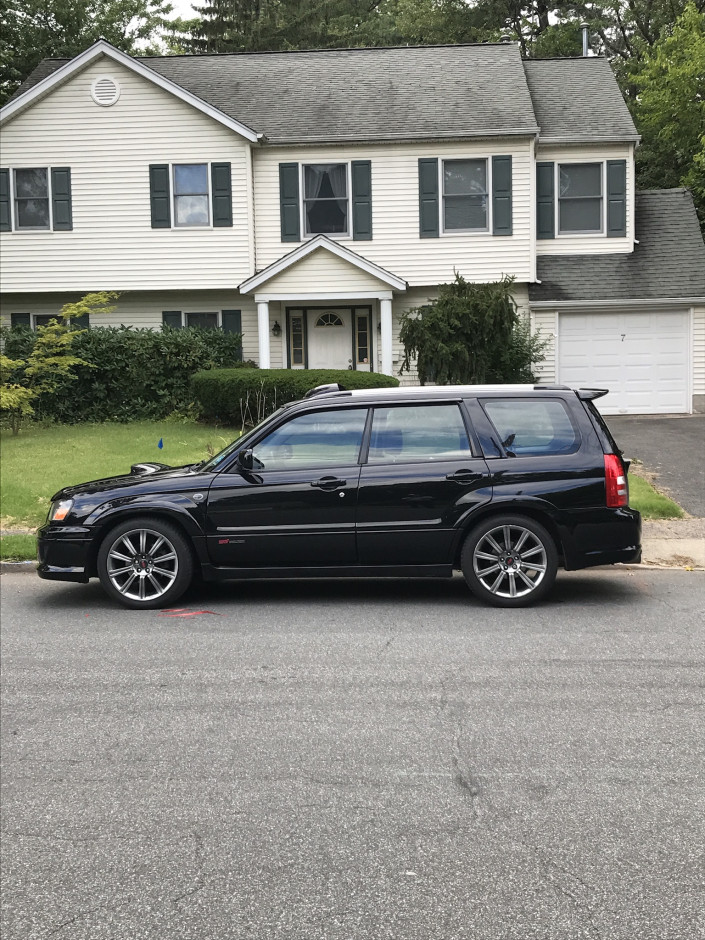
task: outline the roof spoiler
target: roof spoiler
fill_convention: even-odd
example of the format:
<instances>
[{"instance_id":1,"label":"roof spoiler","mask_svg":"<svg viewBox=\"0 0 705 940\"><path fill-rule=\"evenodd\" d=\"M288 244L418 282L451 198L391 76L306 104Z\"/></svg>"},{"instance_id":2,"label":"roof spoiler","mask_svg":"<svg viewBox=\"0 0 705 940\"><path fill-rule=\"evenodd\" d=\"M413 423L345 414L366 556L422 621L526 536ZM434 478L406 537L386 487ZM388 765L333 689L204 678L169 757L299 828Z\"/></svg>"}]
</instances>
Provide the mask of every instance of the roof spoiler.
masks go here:
<instances>
[{"instance_id":1,"label":"roof spoiler","mask_svg":"<svg viewBox=\"0 0 705 940\"><path fill-rule=\"evenodd\" d=\"M307 391L304 396L304 399L307 399L331 393L338 392L347 391L346 388L338 383L332 383L318 386Z\"/></svg>"},{"instance_id":2,"label":"roof spoiler","mask_svg":"<svg viewBox=\"0 0 705 940\"><path fill-rule=\"evenodd\" d=\"M608 394L609 390L607 389L588 389L582 388L575 391L579 399L585 401L598 399Z\"/></svg>"}]
</instances>

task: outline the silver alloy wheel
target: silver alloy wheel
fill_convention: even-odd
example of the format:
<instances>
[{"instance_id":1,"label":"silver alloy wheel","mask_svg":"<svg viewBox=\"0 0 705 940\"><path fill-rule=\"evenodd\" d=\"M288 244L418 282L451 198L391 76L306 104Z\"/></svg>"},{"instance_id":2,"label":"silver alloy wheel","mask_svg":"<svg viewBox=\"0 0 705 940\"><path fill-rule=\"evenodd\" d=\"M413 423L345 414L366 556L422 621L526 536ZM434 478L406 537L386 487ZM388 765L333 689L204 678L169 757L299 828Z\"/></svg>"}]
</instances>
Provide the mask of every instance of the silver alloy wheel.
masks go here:
<instances>
[{"instance_id":1,"label":"silver alloy wheel","mask_svg":"<svg viewBox=\"0 0 705 940\"><path fill-rule=\"evenodd\" d=\"M478 580L487 591L498 597L513 598L524 597L534 591L544 579L548 564L545 546L539 537L529 529L517 524L502 524L486 532L478 541L473 552L473 569Z\"/></svg>"},{"instance_id":2,"label":"silver alloy wheel","mask_svg":"<svg viewBox=\"0 0 705 940\"><path fill-rule=\"evenodd\" d=\"M173 585L178 575L179 565L177 551L169 539L160 532L147 528L136 528L120 535L111 545L107 555L107 574L113 587L125 598L138 601L152 601L166 593Z\"/></svg>"}]
</instances>

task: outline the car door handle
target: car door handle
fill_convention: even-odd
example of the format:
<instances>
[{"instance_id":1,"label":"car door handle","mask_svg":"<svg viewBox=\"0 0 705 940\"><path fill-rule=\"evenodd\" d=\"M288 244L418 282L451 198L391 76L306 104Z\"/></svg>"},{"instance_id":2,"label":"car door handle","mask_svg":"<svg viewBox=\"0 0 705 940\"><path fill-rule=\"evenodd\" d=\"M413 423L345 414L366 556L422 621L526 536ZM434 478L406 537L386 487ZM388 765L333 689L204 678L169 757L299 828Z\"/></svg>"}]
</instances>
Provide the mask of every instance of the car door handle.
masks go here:
<instances>
[{"instance_id":1,"label":"car door handle","mask_svg":"<svg viewBox=\"0 0 705 940\"><path fill-rule=\"evenodd\" d=\"M468 485L483 477L485 475L481 472L476 472L466 469L462 469L446 476L446 479L450 481L456 482L462 485Z\"/></svg>"},{"instance_id":2,"label":"car door handle","mask_svg":"<svg viewBox=\"0 0 705 940\"><path fill-rule=\"evenodd\" d=\"M345 479L338 478L330 476L327 476L315 481L312 481L310 485L328 491L334 491L343 487L348 483Z\"/></svg>"}]
</instances>

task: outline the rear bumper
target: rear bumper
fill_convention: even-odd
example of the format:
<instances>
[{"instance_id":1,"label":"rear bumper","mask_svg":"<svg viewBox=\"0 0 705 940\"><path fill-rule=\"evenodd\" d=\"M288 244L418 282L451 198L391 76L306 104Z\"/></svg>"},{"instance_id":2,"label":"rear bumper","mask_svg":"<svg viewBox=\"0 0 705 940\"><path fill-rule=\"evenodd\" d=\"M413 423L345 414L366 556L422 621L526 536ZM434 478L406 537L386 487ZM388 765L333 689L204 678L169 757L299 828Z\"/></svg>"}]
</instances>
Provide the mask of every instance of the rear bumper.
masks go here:
<instances>
[{"instance_id":1,"label":"rear bumper","mask_svg":"<svg viewBox=\"0 0 705 940\"><path fill-rule=\"evenodd\" d=\"M43 579L87 583L90 577L92 534L90 529L83 527L57 527L47 524L38 530L37 546L38 560L37 574Z\"/></svg>"},{"instance_id":2,"label":"rear bumper","mask_svg":"<svg viewBox=\"0 0 705 940\"><path fill-rule=\"evenodd\" d=\"M642 554L641 537L641 516L639 512L628 508L620 509L600 508L571 513L567 520L562 520L561 532L564 554L564 563L566 570L576 570L594 566L619 563L640 563Z\"/></svg>"}]
</instances>

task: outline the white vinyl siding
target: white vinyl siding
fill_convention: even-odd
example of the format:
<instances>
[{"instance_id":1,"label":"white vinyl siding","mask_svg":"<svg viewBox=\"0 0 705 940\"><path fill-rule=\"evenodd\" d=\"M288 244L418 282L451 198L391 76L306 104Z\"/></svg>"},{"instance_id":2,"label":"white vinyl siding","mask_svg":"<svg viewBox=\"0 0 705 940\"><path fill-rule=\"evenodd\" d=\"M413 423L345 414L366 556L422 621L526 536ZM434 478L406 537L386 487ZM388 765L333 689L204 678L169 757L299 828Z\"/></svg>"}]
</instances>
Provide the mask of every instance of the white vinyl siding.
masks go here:
<instances>
[{"instance_id":1,"label":"white vinyl siding","mask_svg":"<svg viewBox=\"0 0 705 940\"><path fill-rule=\"evenodd\" d=\"M372 241L344 242L355 251L413 285L436 284L452 281L456 270L468 280L489 282L510 274L522 281L530 281L532 274L532 236L531 175L534 171L529 140L498 140L480 142L320 147L298 149L277 147L254 150L255 202L257 209L257 269L261 270L295 246L281 242L279 190L279 163L294 162L304 164L348 162L352 160L370 160L372 179ZM459 159L489 159L494 155L512 155L513 185L513 236L499 237L486 233L446 233L438 239L421 239L419 235L419 197L418 158Z\"/></svg>"},{"instance_id":2,"label":"white vinyl siding","mask_svg":"<svg viewBox=\"0 0 705 940\"><path fill-rule=\"evenodd\" d=\"M705 395L705 307L695 307L692 312L693 324L693 395Z\"/></svg>"},{"instance_id":3,"label":"white vinyl siding","mask_svg":"<svg viewBox=\"0 0 705 940\"><path fill-rule=\"evenodd\" d=\"M342 290L354 292L369 290L376 292L390 290L389 286L367 272L336 256L326 249L320 248L269 280L256 290L254 294L309 293L323 296L328 292L332 294Z\"/></svg>"},{"instance_id":4,"label":"white vinyl siding","mask_svg":"<svg viewBox=\"0 0 705 940\"><path fill-rule=\"evenodd\" d=\"M236 134L145 79L111 61L110 71L120 83L121 96L111 108L99 107L90 96L93 80L106 72L102 57L3 126L3 167L71 166L73 230L57 238L55 233L38 231L1 233L0 272L4 291L158 290L230 289L253 272L252 224L248 186L248 144ZM233 227L199 229L186 226L160 230L151 228L149 164L200 164L213 162L231 162L233 205Z\"/></svg>"},{"instance_id":5,"label":"white vinyl siding","mask_svg":"<svg viewBox=\"0 0 705 940\"><path fill-rule=\"evenodd\" d=\"M553 162L556 182L555 199L556 237L551 239L539 239L536 244L536 253L546 255L589 254L629 252L633 251L634 229L635 187L632 145L606 145L549 147L537 146L536 162ZM558 169L560 164L596 164L602 164L602 217L601 232L571 233L560 233L559 228L558 201L559 192ZM605 237L605 165L607 160L626 160L627 217L626 236L622 238Z\"/></svg>"},{"instance_id":6,"label":"white vinyl siding","mask_svg":"<svg viewBox=\"0 0 705 940\"><path fill-rule=\"evenodd\" d=\"M542 339L547 341L543 353L544 357L543 361L537 364L534 370L541 383L553 385L556 381L556 341L558 326L558 318L555 311L545 310L531 312L531 318L532 334L540 333Z\"/></svg>"}]
</instances>

